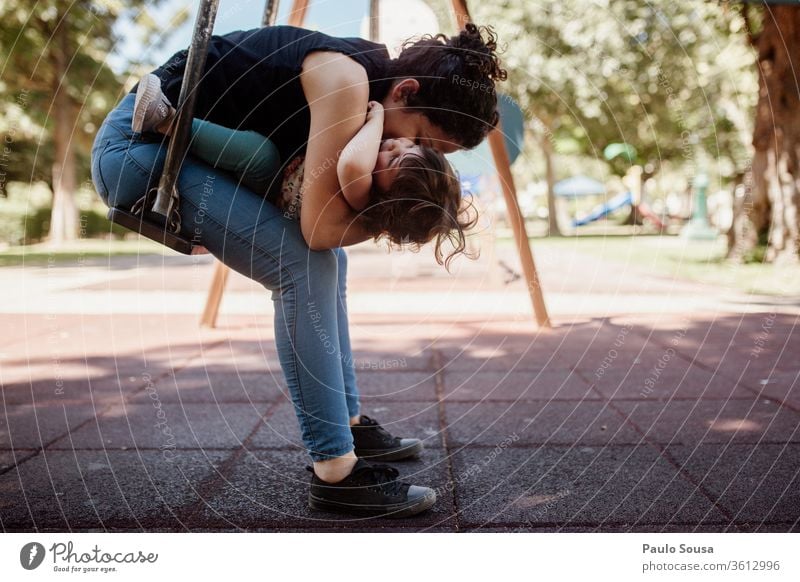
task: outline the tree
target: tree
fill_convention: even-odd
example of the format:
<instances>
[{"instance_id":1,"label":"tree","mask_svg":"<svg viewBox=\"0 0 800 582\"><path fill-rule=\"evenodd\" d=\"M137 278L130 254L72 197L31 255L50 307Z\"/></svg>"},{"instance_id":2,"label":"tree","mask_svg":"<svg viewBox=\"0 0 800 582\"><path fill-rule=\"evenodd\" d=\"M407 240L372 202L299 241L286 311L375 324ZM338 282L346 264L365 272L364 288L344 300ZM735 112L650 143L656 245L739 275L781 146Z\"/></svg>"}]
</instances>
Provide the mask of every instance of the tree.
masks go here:
<instances>
[{"instance_id":1,"label":"tree","mask_svg":"<svg viewBox=\"0 0 800 582\"><path fill-rule=\"evenodd\" d=\"M38 0L33 6L23 0L5 0L0 6L0 15L3 25L0 35L0 89L4 95L0 113L3 122L0 128L6 142L17 145L8 148L16 163L11 177L30 181L38 176L48 174L53 194L50 240L56 244L78 236L78 216L74 195L79 182L88 178L89 153L94 135L106 114L120 97L122 82L107 63L118 39L114 25L122 18L131 19L134 29L141 31L144 43L160 34L149 17L143 0L120 0L109 2ZM50 165L49 171L42 167L44 161Z\"/></svg>"},{"instance_id":2,"label":"tree","mask_svg":"<svg viewBox=\"0 0 800 582\"><path fill-rule=\"evenodd\" d=\"M759 242L765 241L767 245L766 261L797 264L800 254L800 172L798 151L800 151L800 97L797 71L800 64L800 6L765 6L760 15L752 15L746 4L741 11L747 23L749 41L756 50L758 62L758 97L752 143L755 151L750 172L750 177L740 202L738 215L729 242L729 256L739 259L748 255ZM760 32L755 31L761 21Z\"/></svg>"},{"instance_id":3,"label":"tree","mask_svg":"<svg viewBox=\"0 0 800 582\"><path fill-rule=\"evenodd\" d=\"M553 156L575 153L601 160L605 146L620 141L634 145L639 157L622 164L619 160L609 163L609 170L622 176L633 162L643 166L648 176L660 172L665 162L684 165L688 180L697 170L701 150L715 161L715 173L730 178L745 167L748 155L746 137L750 130L749 108L753 101L747 89L755 86L755 78L749 68L753 58L732 33L743 25L739 14L715 3L678 0L667 3L644 3L637 0L594 1L554 0L539 2L508 0L476 5L475 21L493 24L507 47L502 60L509 69L509 84L502 88L516 98L547 140L541 143L546 167L559 167Z\"/></svg>"}]
</instances>

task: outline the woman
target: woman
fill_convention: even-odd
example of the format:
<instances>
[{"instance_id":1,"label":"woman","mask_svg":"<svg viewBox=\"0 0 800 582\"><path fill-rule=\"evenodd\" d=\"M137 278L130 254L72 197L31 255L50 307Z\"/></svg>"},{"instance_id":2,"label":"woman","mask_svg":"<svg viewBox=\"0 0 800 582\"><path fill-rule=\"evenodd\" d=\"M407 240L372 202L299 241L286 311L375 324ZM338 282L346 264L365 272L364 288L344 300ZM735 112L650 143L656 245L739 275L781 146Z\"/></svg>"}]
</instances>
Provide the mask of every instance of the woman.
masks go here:
<instances>
[{"instance_id":1,"label":"woman","mask_svg":"<svg viewBox=\"0 0 800 582\"><path fill-rule=\"evenodd\" d=\"M370 235L341 196L336 170L338 155L363 124L368 101L375 100L384 106L384 138L407 138L446 153L476 146L497 123L495 81L505 79L505 71L499 67L493 32L470 24L459 35L427 37L407 46L397 59L390 59L385 46L356 38L344 39L293 27L271 27L212 37L205 71L197 97L195 116L231 128L258 131L277 146L281 160L289 160L306 150L300 222L286 218L280 209L235 182L231 176L190 156L183 164L178 184L183 234L205 247L224 264L270 289L275 307L275 332L278 354L313 467L309 499L311 507L341 512L399 517L423 512L436 501L435 491L399 481L397 471L386 465L372 465L357 457L394 461L420 452L422 441L392 437L376 421L361 415L351 352L345 296L346 256L341 248L367 239ZM131 128L136 86L109 115L97 134L92 153L92 176L98 192L107 205L129 207L159 180L165 155L163 136L134 133ZM182 50L156 71L168 100L177 102L187 52ZM158 115L159 104L154 102L151 114ZM328 337L323 345L320 330Z\"/></svg>"}]
</instances>

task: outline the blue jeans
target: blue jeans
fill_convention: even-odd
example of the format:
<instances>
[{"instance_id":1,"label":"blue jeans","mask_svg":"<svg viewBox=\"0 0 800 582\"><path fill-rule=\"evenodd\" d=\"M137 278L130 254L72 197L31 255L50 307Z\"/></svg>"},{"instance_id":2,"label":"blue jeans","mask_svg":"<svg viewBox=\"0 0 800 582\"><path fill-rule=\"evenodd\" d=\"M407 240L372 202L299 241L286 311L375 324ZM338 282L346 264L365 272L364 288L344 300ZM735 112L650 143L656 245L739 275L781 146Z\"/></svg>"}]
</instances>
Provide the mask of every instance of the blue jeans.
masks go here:
<instances>
[{"instance_id":1,"label":"blue jeans","mask_svg":"<svg viewBox=\"0 0 800 582\"><path fill-rule=\"evenodd\" d=\"M359 400L350 342L346 302L346 253L341 249L310 251L302 236L299 221L285 218L279 209L239 183L229 174L189 155L184 161L178 182L182 234L203 246L225 265L259 283L270 291L275 309L275 337L280 362L300 425L303 441L312 459L318 461L340 456L354 450L349 418L359 414ZM107 205L128 208L149 189L157 185L164 163L167 140L158 135L133 133L130 128L135 95L127 95L109 115L99 129L92 150L92 178L98 194Z\"/></svg>"}]
</instances>

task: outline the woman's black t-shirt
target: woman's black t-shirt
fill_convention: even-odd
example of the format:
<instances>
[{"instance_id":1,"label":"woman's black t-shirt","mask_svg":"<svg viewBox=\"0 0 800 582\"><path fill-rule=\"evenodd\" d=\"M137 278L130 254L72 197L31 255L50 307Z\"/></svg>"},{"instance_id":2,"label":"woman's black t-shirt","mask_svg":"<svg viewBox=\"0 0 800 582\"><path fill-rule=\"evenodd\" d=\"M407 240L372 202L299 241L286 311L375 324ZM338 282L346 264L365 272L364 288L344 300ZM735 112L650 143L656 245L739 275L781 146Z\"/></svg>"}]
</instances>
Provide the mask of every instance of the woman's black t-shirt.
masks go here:
<instances>
[{"instance_id":1,"label":"woman's black t-shirt","mask_svg":"<svg viewBox=\"0 0 800 582\"><path fill-rule=\"evenodd\" d=\"M385 46L358 38L338 38L314 31L288 26L272 26L211 37L205 71L197 97L194 116L234 129L254 130L270 138L276 145L284 162L305 151L310 129L309 109L300 81L303 60L312 51L330 51L346 54L365 68L370 84L370 100L383 100L392 82L386 74L390 58ZM177 104L188 51L182 50L153 72L161 78L163 91L173 104Z\"/></svg>"}]
</instances>

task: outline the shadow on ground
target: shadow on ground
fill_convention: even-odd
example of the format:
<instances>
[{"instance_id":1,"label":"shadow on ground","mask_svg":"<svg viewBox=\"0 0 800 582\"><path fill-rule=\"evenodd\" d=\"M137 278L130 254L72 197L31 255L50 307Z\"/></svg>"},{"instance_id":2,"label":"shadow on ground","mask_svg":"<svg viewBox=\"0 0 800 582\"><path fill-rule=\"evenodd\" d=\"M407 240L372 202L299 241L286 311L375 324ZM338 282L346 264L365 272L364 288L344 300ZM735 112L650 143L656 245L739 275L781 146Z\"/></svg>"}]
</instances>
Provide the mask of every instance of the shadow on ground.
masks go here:
<instances>
[{"instance_id":1,"label":"shadow on ground","mask_svg":"<svg viewBox=\"0 0 800 582\"><path fill-rule=\"evenodd\" d=\"M564 322L551 332L531 332L528 322L461 323L425 326L415 332L396 324L365 323L354 327L355 360L364 409L394 433L424 438L426 450L419 459L397 464L404 478L437 488L440 499L434 509L417 518L394 521L345 518L310 510L305 503L308 464L272 341L246 325L220 330L215 341L167 341L157 334L112 355L65 348L55 364L50 356L14 353L2 363L3 414L0 418L0 526L6 531L122 530L173 531L235 530L298 531L796 531L800 517L800 405L797 318L773 313L684 319L637 316Z\"/></svg>"}]
</instances>

